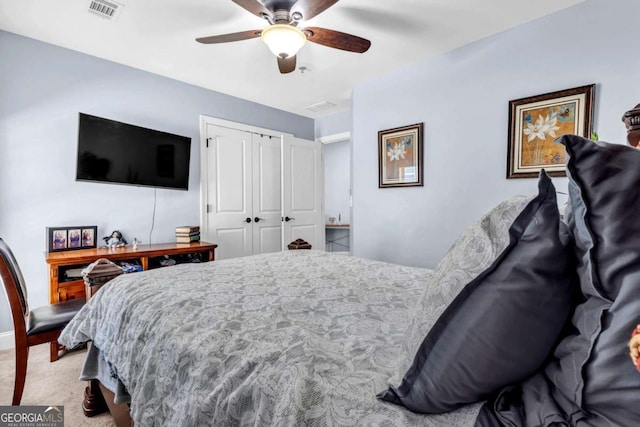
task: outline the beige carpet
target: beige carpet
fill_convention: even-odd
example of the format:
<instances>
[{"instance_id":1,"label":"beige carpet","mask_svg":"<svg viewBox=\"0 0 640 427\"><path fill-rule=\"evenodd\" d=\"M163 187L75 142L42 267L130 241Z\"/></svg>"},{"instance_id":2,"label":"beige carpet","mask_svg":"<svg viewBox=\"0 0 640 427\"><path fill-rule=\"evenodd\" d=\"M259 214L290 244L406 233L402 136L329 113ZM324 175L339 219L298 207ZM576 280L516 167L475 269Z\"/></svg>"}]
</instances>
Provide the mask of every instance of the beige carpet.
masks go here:
<instances>
[{"instance_id":1,"label":"beige carpet","mask_svg":"<svg viewBox=\"0 0 640 427\"><path fill-rule=\"evenodd\" d=\"M85 417L81 408L81 404L87 382L78 380L86 352L86 350L81 350L68 353L54 363L49 363L49 344L35 346L30 349L25 387L21 405L31 405L64 406L65 426L75 427L80 426L112 427L116 425L108 413L103 414L90 418ZM15 359L13 350L0 351L0 405L10 405L13 394Z\"/></svg>"}]
</instances>

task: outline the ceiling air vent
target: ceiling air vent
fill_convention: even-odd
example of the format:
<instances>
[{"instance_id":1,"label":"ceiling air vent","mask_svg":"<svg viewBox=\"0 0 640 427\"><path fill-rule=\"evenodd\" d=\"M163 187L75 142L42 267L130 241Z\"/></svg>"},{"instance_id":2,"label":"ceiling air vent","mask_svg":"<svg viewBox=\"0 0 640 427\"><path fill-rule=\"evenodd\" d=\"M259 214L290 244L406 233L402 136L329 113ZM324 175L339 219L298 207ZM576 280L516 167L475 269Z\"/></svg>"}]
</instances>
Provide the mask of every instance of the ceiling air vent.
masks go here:
<instances>
[{"instance_id":1,"label":"ceiling air vent","mask_svg":"<svg viewBox=\"0 0 640 427\"><path fill-rule=\"evenodd\" d=\"M330 109L336 106L336 104L327 101L323 101L306 107L305 108L311 111L316 112L324 111L325 110Z\"/></svg>"},{"instance_id":2,"label":"ceiling air vent","mask_svg":"<svg viewBox=\"0 0 640 427\"><path fill-rule=\"evenodd\" d=\"M118 17L124 5L117 3L109 1L103 0L90 0L89 11L90 12L97 15L107 19L114 20Z\"/></svg>"}]
</instances>

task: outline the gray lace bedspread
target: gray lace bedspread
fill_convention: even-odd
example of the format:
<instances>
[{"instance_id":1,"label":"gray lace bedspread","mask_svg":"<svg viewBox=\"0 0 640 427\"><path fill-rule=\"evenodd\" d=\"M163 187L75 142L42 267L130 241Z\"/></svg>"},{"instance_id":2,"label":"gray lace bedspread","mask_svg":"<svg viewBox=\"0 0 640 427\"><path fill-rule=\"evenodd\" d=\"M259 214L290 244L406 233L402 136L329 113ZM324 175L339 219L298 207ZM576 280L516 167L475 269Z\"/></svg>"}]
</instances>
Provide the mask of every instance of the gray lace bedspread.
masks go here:
<instances>
[{"instance_id":1,"label":"gray lace bedspread","mask_svg":"<svg viewBox=\"0 0 640 427\"><path fill-rule=\"evenodd\" d=\"M103 287L85 306L63 331L59 341L69 348L92 339L131 395L131 413L136 426L242 426L473 426L481 404L468 406L452 413L432 416L414 414L401 407L378 400L376 394L387 387L395 365L409 310L430 274L430 270L406 267L318 251L298 250L199 264L182 265L120 276Z\"/></svg>"}]
</instances>

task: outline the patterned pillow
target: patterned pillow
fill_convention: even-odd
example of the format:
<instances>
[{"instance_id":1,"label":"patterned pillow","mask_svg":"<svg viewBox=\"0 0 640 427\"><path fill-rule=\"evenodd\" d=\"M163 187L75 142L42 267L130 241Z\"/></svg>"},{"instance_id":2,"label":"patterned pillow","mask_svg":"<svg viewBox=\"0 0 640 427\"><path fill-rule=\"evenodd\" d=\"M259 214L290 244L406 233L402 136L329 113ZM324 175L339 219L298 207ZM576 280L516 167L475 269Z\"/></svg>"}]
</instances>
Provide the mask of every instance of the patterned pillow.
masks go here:
<instances>
[{"instance_id":1,"label":"patterned pillow","mask_svg":"<svg viewBox=\"0 0 640 427\"><path fill-rule=\"evenodd\" d=\"M483 400L506 385L519 382L534 373L549 355L573 307L573 269L567 246L570 240L566 226L560 222L554 186L543 171L539 181L539 193L534 199L512 198L502 203L485 215L460 238L437 267L414 314L407 331L396 375L390 382L393 386L378 395L384 400L402 405L413 411L423 413L440 413L458 408L466 404ZM404 373L402 381L397 378Z\"/></svg>"}]
</instances>

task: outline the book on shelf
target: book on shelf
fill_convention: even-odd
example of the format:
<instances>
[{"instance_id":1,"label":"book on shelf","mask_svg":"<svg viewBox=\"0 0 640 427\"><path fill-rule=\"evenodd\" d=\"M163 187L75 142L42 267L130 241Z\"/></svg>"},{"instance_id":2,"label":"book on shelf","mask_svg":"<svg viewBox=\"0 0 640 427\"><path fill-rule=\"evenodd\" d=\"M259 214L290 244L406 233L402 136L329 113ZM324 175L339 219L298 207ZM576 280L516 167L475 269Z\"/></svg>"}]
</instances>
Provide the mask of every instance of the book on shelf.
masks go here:
<instances>
[{"instance_id":1,"label":"book on shelf","mask_svg":"<svg viewBox=\"0 0 640 427\"><path fill-rule=\"evenodd\" d=\"M196 242L200 240L200 235L198 232L198 234L191 236L176 236L176 242L179 243L185 243Z\"/></svg>"},{"instance_id":2,"label":"book on shelf","mask_svg":"<svg viewBox=\"0 0 640 427\"><path fill-rule=\"evenodd\" d=\"M195 231L193 232L187 233L189 232L176 232L176 236L179 237L188 237L201 234L200 233L200 231Z\"/></svg>"},{"instance_id":3,"label":"book on shelf","mask_svg":"<svg viewBox=\"0 0 640 427\"><path fill-rule=\"evenodd\" d=\"M176 227L176 233L189 233L198 232L200 231L200 227L198 226L180 226Z\"/></svg>"}]
</instances>

